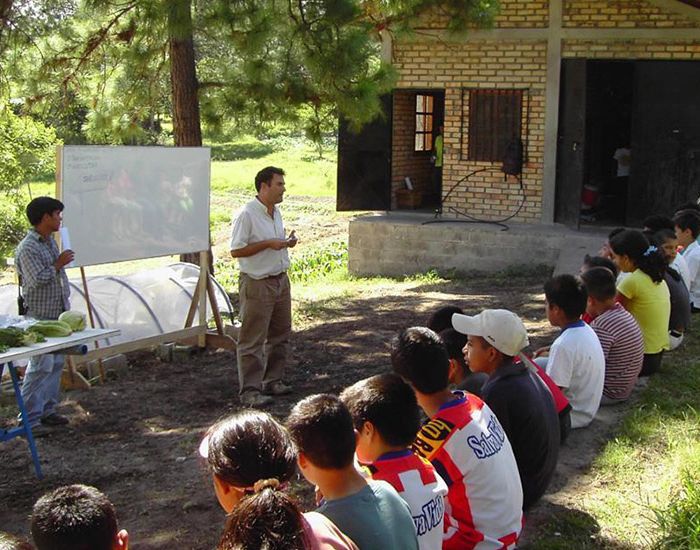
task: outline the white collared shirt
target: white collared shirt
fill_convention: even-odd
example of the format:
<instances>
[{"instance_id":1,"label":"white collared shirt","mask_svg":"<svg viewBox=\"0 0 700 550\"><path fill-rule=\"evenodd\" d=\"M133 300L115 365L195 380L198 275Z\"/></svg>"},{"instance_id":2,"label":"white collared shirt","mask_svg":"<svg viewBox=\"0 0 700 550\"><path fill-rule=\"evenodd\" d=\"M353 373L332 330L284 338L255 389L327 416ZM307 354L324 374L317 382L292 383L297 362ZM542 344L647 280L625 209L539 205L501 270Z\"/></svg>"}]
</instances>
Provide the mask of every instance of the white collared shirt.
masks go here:
<instances>
[{"instance_id":1,"label":"white collared shirt","mask_svg":"<svg viewBox=\"0 0 700 550\"><path fill-rule=\"evenodd\" d=\"M248 245L271 239L285 239L285 231L280 211L275 205L272 217L268 213L267 208L261 201L256 198L247 203L236 215L233 222L230 249L235 250L240 249ZM268 248L251 256L238 258L240 270L255 280L283 273L288 269L290 262L287 248L276 250Z\"/></svg>"},{"instance_id":2,"label":"white collared shirt","mask_svg":"<svg viewBox=\"0 0 700 550\"><path fill-rule=\"evenodd\" d=\"M700 306L700 246L697 241L694 241L684 249L683 256L688 266L690 277L690 285L688 289L689 291L691 304L696 308Z\"/></svg>"}]
</instances>

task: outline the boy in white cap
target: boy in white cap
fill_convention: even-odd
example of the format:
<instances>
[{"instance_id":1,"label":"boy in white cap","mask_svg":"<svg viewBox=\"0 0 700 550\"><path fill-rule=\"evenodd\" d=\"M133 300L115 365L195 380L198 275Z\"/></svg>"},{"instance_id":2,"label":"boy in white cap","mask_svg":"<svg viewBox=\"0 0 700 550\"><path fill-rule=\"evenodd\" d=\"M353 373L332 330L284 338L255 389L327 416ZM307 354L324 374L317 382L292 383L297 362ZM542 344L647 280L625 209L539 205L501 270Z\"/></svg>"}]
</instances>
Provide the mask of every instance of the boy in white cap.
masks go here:
<instances>
[{"instance_id":1,"label":"boy in white cap","mask_svg":"<svg viewBox=\"0 0 700 550\"><path fill-rule=\"evenodd\" d=\"M520 318L509 310L485 310L477 316L454 314L452 320L455 330L469 336L464 351L470 370L488 374L488 379L482 389L482 398L496 415L511 443L518 468L523 490L523 508L527 509L543 495L552 478L557 462L560 439L559 420L552 395L535 371L530 369L527 362L514 360L529 343L526 329Z\"/></svg>"}]
</instances>

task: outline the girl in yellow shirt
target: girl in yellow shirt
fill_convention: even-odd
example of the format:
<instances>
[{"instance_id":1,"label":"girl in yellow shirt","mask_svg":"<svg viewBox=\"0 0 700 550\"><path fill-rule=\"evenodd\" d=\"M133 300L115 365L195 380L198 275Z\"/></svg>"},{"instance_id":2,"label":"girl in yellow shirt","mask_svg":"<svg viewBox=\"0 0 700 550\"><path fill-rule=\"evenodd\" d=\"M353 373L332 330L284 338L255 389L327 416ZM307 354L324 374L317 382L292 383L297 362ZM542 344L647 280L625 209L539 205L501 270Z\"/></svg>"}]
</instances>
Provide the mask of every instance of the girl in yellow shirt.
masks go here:
<instances>
[{"instance_id":1,"label":"girl in yellow shirt","mask_svg":"<svg viewBox=\"0 0 700 550\"><path fill-rule=\"evenodd\" d=\"M624 230L613 237L610 241L614 261L622 272L630 274L617 283L618 301L633 315L640 327L644 341L644 361L640 376L650 375L657 371L660 367L664 350L669 349L668 325L670 314L670 294L663 277L666 266L662 253L655 246L650 244L643 233L633 230Z\"/></svg>"}]
</instances>

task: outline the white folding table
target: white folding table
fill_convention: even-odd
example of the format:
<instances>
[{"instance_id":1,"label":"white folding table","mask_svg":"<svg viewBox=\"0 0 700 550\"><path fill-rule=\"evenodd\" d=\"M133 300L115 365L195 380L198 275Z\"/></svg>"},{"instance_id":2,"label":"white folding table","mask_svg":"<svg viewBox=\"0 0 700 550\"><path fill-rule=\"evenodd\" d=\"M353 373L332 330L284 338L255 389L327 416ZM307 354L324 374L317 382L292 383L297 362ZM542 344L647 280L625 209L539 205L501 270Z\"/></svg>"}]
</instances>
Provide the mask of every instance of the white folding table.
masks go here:
<instances>
[{"instance_id":1,"label":"white folding table","mask_svg":"<svg viewBox=\"0 0 700 550\"><path fill-rule=\"evenodd\" d=\"M6 441L26 435L33 461L36 473L39 479L43 478L38 454L30 426L28 422L18 376L13 362L24 359L29 359L35 356L56 353L80 354L85 352L80 349L75 349L87 343L115 336L121 332L117 329L87 329L65 337L55 337L47 338L45 342L35 344L30 346L11 348L7 351L0 354L0 377L6 364L9 368L16 399L21 415L21 426L5 430L0 429L0 442Z\"/></svg>"}]
</instances>

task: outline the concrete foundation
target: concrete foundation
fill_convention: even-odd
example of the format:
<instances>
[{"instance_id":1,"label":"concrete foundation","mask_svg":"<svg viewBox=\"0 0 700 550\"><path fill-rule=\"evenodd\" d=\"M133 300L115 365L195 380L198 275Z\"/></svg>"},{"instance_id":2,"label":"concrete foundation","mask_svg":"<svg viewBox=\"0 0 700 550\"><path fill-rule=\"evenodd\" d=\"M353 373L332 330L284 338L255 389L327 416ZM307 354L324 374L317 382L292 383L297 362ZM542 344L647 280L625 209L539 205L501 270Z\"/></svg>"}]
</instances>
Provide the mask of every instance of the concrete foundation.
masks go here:
<instances>
[{"instance_id":1,"label":"concrete foundation","mask_svg":"<svg viewBox=\"0 0 700 550\"><path fill-rule=\"evenodd\" d=\"M508 224L508 230L493 224L462 223L446 217L441 223L423 223L434 219L432 214L391 212L387 214L359 217L349 223L349 269L352 274L398 276L425 272L432 269L442 272L466 273L475 271L492 272L518 266L549 265L557 273L577 273L585 253L596 254L605 239L610 228L588 228L578 232L561 225Z\"/></svg>"}]
</instances>

